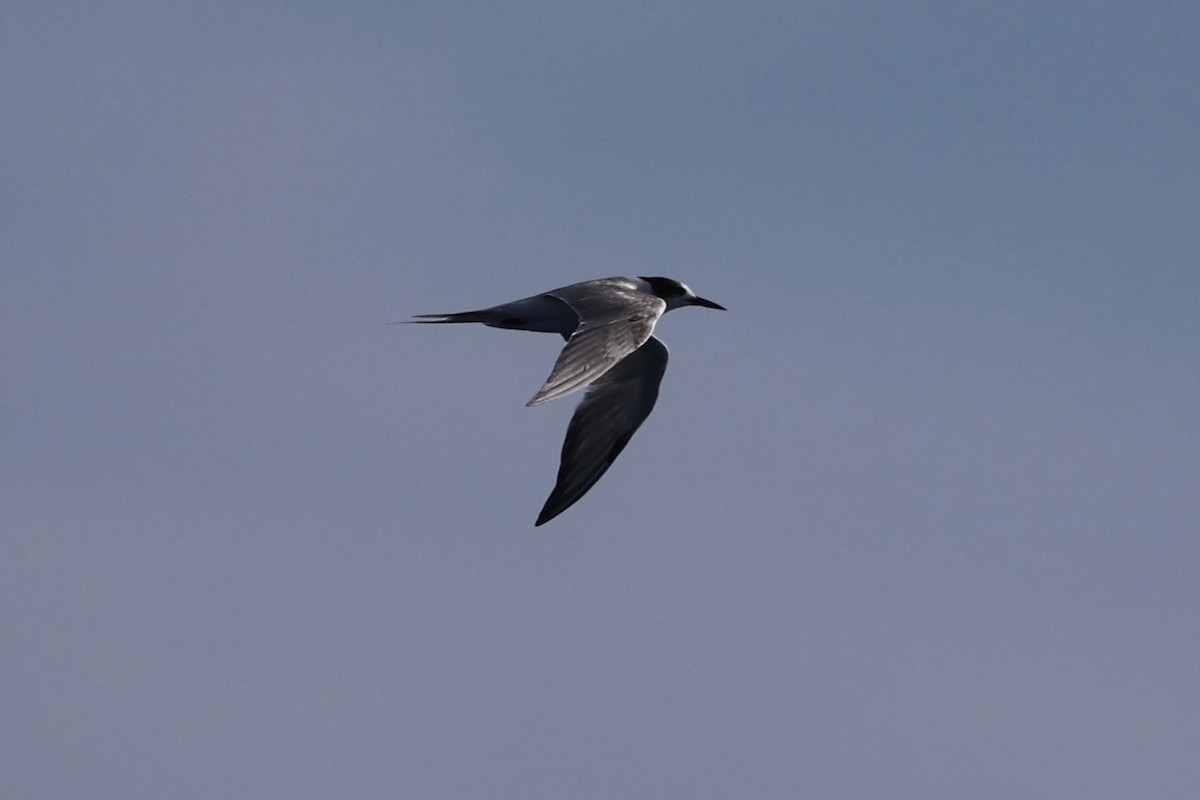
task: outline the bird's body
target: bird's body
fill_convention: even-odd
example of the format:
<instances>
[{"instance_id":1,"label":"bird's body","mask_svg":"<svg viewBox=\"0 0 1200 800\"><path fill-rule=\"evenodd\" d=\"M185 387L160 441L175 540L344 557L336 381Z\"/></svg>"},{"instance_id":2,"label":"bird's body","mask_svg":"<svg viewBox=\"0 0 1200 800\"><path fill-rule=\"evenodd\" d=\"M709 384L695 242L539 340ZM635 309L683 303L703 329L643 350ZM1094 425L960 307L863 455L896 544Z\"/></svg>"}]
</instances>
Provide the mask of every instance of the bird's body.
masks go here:
<instances>
[{"instance_id":1,"label":"bird's body","mask_svg":"<svg viewBox=\"0 0 1200 800\"><path fill-rule=\"evenodd\" d=\"M567 341L545 383L526 405L538 405L587 387L587 393L572 417L564 443L557 482L535 524L544 524L581 498L607 470L654 407L668 359L667 347L651 334L659 318L668 310L692 304L723 310L721 305L695 296L687 286L672 279L615 277L582 282L500 305L474 311L435 315L418 315L412 322L431 323L480 323L494 327L560 334Z\"/></svg>"}]
</instances>

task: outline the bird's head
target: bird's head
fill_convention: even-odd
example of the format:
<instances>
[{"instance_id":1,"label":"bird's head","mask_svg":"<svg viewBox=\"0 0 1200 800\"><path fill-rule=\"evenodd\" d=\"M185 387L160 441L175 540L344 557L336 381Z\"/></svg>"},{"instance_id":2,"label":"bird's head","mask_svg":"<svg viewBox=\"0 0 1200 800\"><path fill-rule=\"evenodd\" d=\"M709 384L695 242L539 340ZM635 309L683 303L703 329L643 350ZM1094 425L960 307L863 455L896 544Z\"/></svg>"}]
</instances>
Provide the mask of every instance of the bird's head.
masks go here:
<instances>
[{"instance_id":1,"label":"bird's head","mask_svg":"<svg viewBox=\"0 0 1200 800\"><path fill-rule=\"evenodd\" d=\"M727 310L715 302L696 296L686 284L670 278L660 277L640 277L648 285L650 291L666 303L666 310L692 305L705 307L720 310Z\"/></svg>"}]
</instances>

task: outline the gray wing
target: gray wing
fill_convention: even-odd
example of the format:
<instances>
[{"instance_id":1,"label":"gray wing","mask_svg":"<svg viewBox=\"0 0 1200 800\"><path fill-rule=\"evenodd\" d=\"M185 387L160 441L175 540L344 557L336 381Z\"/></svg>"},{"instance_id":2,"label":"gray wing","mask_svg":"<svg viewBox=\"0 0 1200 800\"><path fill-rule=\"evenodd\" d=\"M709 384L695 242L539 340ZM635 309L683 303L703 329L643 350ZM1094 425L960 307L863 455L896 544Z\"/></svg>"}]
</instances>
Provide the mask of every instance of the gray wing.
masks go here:
<instances>
[{"instance_id":1,"label":"gray wing","mask_svg":"<svg viewBox=\"0 0 1200 800\"><path fill-rule=\"evenodd\" d=\"M540 513L535 525L540 526L564 511L586 494L612 464L653 409L668 360L668 350L660 340L652 336L647 341L592 383L570 421L563 447L556 485Z\"/></svg>"},{"instance_id":2,"label":"gray wing","mask_svg":"<svg viewBox=\"0 0 1200 800\"><path fill-rule=\"evenodd\" d=\"M651 337L656 322L665 310L665 301L640 291L626 279L606 279L562 288L548 294L567 303L579 316L581 322L568 339L545 383L526 405L533 406L567 395L593 382L642 345Z\"/></svg>"}]
</instances>

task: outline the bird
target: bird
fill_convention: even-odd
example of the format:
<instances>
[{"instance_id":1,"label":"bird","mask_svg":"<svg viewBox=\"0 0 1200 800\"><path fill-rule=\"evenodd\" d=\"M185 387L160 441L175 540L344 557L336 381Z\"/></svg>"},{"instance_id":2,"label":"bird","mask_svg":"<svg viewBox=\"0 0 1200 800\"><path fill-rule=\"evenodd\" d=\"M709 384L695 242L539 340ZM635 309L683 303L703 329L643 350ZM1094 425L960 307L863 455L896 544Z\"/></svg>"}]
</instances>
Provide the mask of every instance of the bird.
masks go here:
<instances>
[{"instance_id":1,"label":"bird","mask_svg":"<svg viewBox=\"0 0 1200 800\"><path fill-rule=\"evenodd\" d=\"M497 328L560 334L566 342L545 382L525 405L536 406L587 389L571 418L561 452L556 483L537 518L535 527L549 522L582 498L603 476L654 408L668 360L668 349L653 333L657 322L665 312L690 305L726 311L723 305L700 297L681 281L663 277L610 277L576 283L492 307L457 313L415 315L406 322L430 324L480 323Z\"/></svg>"}]
</instances>

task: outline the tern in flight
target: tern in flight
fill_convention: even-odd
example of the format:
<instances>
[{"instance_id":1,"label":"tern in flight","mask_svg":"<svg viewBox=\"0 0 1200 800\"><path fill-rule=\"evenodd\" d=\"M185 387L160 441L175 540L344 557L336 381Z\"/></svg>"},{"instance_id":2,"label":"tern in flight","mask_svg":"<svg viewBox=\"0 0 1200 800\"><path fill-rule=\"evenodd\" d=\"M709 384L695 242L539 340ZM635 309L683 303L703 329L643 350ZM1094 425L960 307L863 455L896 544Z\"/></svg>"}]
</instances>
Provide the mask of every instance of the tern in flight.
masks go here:
<instances>
[{"instance_id":1,"label":"tern in flight","mask_svg":"<svg viewBox=\"0 0 1200 800\"><path fill-rule=\"evenodd\" d=\"M684 283L665 277L613 277L581 282L530 297L479 310L458 313L416 315L411 323L481 323L491 327L561 334L566 342L547 380L527 404L532 407L565 396L583 388L587 390L570 421L563 446L556 484L534 524L540 527L581 499L609 468L654 407L668 360L668 348L652 334L658 319L667 311L688 305L724 310L723 306L695 295Z\"/></svg>"}]
</instances>

